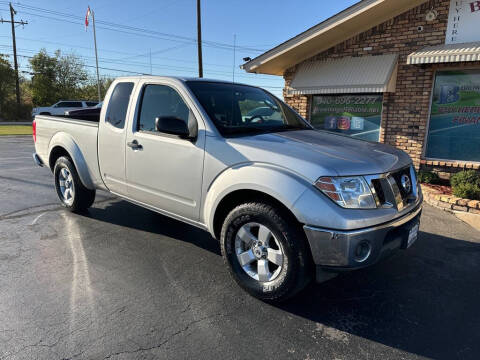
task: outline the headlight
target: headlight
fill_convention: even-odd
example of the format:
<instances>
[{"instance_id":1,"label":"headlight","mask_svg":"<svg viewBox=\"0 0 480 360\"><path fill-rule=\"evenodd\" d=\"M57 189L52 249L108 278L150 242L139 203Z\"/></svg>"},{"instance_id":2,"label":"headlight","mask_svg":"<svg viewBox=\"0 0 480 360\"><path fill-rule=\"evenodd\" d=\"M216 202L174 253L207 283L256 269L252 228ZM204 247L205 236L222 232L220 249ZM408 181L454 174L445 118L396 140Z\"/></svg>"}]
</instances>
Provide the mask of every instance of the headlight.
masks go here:
<instances>
[{"instance_id":1,"label":"headlight","mask_svg":"<svg viewBox=\"0 0 480 360\"><path fill-rule=\"evenodd\" d=\"M331 199L344 208L367 209L376 208L376 204L373 196L367 183L363 177L360 176L356 177L321 177L316 181L315 186Z\"/></svg>"}]
</instances>

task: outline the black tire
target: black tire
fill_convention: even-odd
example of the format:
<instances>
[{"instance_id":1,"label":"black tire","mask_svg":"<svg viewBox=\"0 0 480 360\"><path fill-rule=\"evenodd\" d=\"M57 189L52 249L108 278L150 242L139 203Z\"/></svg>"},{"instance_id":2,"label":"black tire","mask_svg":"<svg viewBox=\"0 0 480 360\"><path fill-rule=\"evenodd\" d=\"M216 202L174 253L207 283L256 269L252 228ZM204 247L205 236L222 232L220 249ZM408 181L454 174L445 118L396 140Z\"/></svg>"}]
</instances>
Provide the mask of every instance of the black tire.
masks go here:
<instances>
[{"instance_id":1,"label":"black tire","mask_svg":"<svg viewBox=\"0 0 480 360\"><path fill-rule=\"evenodd\" d=\"M55 188L62 205L72 212L82 212L91 206L95 199L96 192L87 188L82 184L72 160L68 157L62 156L57 159L53 170L55 181ZM60 173L63 169L67 169L71 177L73 185L73 196L68 200L63 196L60 180L61 176Z\"/></svg>"},{"instance_id":2,"label":"black tire","mask_svg":"<svg viewBox=\"0 0 480 360\"><path fill-rule=\"evenodd\" d=\"M292 216L274 205L268 203L251 202L238 205L229 213L224 222L221 232L221 250L225 261L228 265L232 276L237 283L250 294L264 301L280 302L292 297L308 285L312 278L313 271L311 257L305 236L300 226ZM235 242L238 233L241 227L249 223L256 223L266 226L278 243L283 253L283 263L280 271L276 277L272 277L271 281L262 282L254 278L244 270L237 257Z\"/></svg>"},{"instance_id":3,"label":"black tire","mask_svg":"<svg viewBox=\"0 0 480 360\"><path fill-rule=\"evenodd\" d=\"M52 114L48 112L42 112L38 115L44 115L49 116Z\"/></svg>"}]
</instances>

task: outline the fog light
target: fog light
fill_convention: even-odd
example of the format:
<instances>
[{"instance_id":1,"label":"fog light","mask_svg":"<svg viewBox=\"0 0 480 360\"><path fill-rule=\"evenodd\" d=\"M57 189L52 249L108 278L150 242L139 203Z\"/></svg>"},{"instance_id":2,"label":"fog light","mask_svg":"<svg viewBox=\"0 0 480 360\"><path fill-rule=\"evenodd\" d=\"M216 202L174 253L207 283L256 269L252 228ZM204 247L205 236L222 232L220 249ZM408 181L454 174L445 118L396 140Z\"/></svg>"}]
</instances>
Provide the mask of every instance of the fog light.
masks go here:
<instances>
[{"instance_id":1,"label":"fog light","mask_svg":"<svg viewBox=\"0 0 480 360\"><path fill-rule=\"evenodd\" d=\"M355 260L355 261L359 262L363 262L370 256L371 250L371 246L369 241L364 240L360 242L356 246L354 254Z\"/></svg>"}]
</instances>

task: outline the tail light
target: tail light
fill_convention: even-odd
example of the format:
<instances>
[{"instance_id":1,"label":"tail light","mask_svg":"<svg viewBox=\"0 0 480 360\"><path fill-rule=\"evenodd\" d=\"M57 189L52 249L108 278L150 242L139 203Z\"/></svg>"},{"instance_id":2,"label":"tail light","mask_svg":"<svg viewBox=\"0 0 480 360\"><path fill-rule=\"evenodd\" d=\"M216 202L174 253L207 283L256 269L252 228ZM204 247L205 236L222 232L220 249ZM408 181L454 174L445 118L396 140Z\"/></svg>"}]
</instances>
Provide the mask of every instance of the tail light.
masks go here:
<instances>
[{"instance_id":1,"label":"tail light","mask_svg":"<svg viewBox=\"0 0 480 360\"><path fill-rule=\"evenodd\" d=\"M36 142L36 122L37 121L33 120L32 125L32 133L34 142Z\"/></svg>"}]
</instances>

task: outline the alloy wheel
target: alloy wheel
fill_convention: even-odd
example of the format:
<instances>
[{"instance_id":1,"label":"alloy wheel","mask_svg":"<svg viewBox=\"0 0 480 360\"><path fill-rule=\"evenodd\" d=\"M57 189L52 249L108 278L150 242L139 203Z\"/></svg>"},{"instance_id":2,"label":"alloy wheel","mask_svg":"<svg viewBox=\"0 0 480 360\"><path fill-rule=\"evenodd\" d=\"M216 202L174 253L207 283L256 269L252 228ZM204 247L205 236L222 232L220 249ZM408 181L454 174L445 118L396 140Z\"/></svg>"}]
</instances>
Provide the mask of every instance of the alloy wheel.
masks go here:
<instances>
[{"instance_id":1,"label":"alloy wheel","mask_svg":"<svg viewBox=\"0 0 480 360\"><path fill-rule=\"evenodd\" d=\"M274 280L281 272L284 261L284 254L281 246L271 230L265 225L253 222L245 224L238 230L235 240L235 250L237 259L245 272L252 278L261 282L268 282Z\"/></svg>"}]
</instances>

